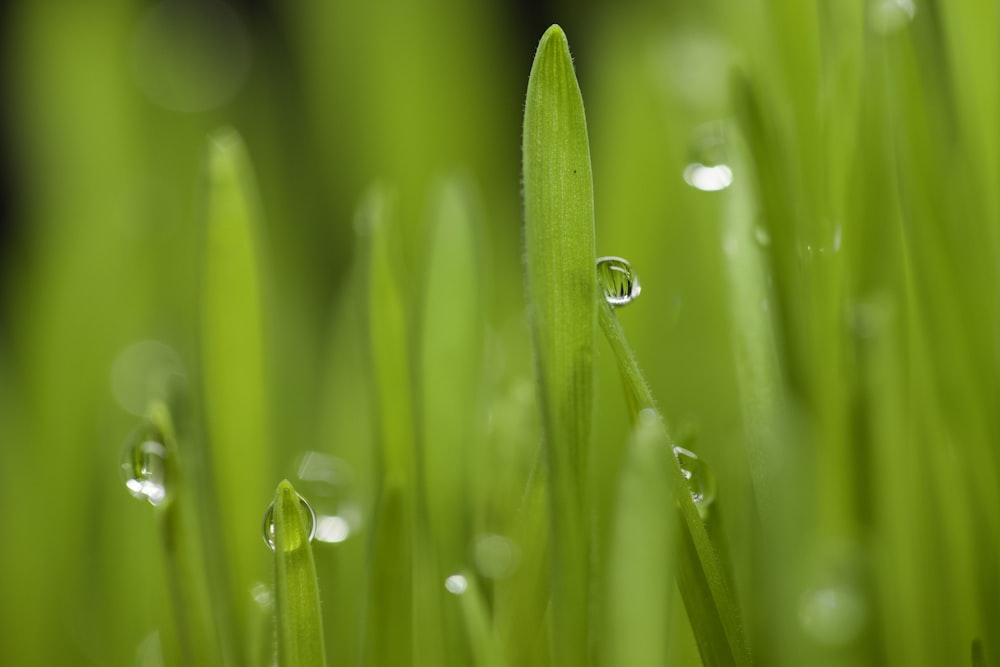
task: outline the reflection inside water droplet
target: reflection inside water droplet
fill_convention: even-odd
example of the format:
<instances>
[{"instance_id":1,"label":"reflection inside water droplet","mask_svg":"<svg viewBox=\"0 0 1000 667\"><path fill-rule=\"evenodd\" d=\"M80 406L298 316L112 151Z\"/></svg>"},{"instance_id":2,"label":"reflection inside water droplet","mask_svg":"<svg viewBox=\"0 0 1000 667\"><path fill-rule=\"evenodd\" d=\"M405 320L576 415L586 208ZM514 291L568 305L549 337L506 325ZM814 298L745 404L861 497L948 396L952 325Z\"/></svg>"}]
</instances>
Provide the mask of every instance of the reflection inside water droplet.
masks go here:
<instances>
[{"instance_id":1,"label":"reflection inside water droplet","mask_svg":"<svg viewBox=\"0 0 1000 667\"><path fill-rule=\"evenodd\" d=\"M628 261L620 257L608 256L598 258L596 263L598 279L606 299L611 306L622 306L631 302L641 293L641 286L637 275L632 269Z\"/></svg>"},{"instance_id":2,"label":"reflection inside water droplet","mask_svg":"<svg viewBox=\"0 0 1000 667\"><path fill-rule=\"evenodd\" d=\"M299 458L297 468L298 482L295 487L309 497L316 516L316 540L325 543L343 543L362 528L362 516L358 503L354 499L353 481L354 475L349 463L339 458L319 451L307 451Z\"/></svg>"},{"instance_id":3,"label":"reflection inside water droplet","mask_svg":"<svg viewBox=\"0 0 1000 667\"><path fill-rule=\"evenodd\" d=\"M707 518L710 507L715 498L716 492L716 485L714 475L708 466L694 453L680 446L674 446L673 451L681 466L682 473L690 488L692 499L697 507L702 518Z\"/></svg>"},{"instance_id":4,"label":"reflection inside water droplet","mask_svg":"<svg viewBox=\"0 0 1000 667\"><path fill-rule=\"evenodd\" d=\"M161 435L151 424L142 427L129 438L123 450L120 465L121 475L127 489L137 499L146 500L155 507L163 504L168 498L168 471L167 452Z\"/></svg>"},{"instance_id":5,"label":"reflection inside water droplet","mask_svg":"<svg viewBox=\"0 0 1000 667\"><path fill-rule=\"evenodd\" d=\"M272 502L266 510L262 524L263 534L263 538L265 542L272 551L276 550L274 511L274 502ZM306 514L308 538L309 543L313 540L316 534L317 521L316 516L310 504L302 496L297 494L301 505Z\"/></svg>"},{"instance_id":6,"label":"reflection inside water droplet","mask_svg":"<svg viewBox=\"0 0 1000 667\"><path fill-rule=\"evenodd\" d=\"M468 587L468 583L464 575L456 574L448 577L445 581L445 587L447 591L455 595L460 595L466 592Z\"/></svg>"}]
</instances>

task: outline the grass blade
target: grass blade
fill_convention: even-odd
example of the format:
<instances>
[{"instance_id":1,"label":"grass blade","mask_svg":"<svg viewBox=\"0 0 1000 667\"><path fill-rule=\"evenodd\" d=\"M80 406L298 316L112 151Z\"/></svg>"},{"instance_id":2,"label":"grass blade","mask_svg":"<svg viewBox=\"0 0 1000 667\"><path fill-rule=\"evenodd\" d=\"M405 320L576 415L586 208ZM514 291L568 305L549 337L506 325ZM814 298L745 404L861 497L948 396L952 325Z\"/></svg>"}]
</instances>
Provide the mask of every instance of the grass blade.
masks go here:
<instances>
[{"instance_id":1,"label":"grass blade","mask_svg":"<svg viewBox=\"0 0 1000 667\"><path fill-rule=\"evenodd\" d=\"M587 665L588 544L583 480L587 446L590 438L594 384L594 341L596 334L596 298L593 191L589 146L582 98L563 31L555 24L546 31L538 46L528 83L523 130L523 162L527 287L549 478L550 532L555 658L557 664Z\"/></svg>"},{"instance_id":2,"label":"grass blade","mask_svg":"<svg viewBox=\"0 0 1000 667\"><path fill-rule=\"evenodd\" d=\"M273 505L275 572L275 595L278 635L278 654L280 667L304 667L325 665L325 653L317 578L310 541L309 517L301 499L286 479L278 484Z\"/></svg>"},{"instance_id":3,"label":"grass blade","mask_svg":"<svg viewBox=\"0 0 1000 667\"><path fill-rule=\"evenodd\" d=\"M679 586L703 661L707 665L748 665L751 660L738 602L729 574L725 569L694 503L676 457L672 456L667 467L669 483L682 519L681 541L677 577ZM608 304L603 302L599 311L601 327L617 359L630 404L641 410L655 410L655 403L617 319ZM669 439L664 427L664 436Z\"/></svg>"},{"instance_id":4,"label":"grass blade","mask_svg":"<svg viewBox=\"0 0 1000 667\"><path fill-rule=\"evenodd\" d=\"M251 586L262 579L266 568L257 533L261 500L269 495L266 478L269 468L268 430L261 295L261 279L258 256L259 206L250 164L242 139L234 130L226 129L215 133L209 140L207 176L209 185L205 218L201 326L201 350L207 434L212 461L230 589L231 603L241 636L247 637L245 610Z\"/></svg>"}]
</instances>

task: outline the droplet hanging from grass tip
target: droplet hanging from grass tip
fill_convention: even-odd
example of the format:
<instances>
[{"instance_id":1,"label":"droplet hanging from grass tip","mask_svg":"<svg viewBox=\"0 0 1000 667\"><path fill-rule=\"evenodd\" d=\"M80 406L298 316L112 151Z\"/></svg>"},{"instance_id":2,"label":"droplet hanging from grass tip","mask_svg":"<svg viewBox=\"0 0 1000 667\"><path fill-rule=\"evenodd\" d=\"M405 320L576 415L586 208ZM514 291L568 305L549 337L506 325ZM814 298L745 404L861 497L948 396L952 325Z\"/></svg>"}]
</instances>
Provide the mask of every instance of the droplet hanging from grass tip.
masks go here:
<instances>
[{"instance_id":1,"label":"droplet hanging from grass tip","mask_svg":"<svg viewBox=\"0 0 1000 667\"><path fill-rule=\"evenodd\" d=\"M162 436L154 426L149 424L142 427L131 435L123 450L120 465L121 475L127 489L135 498L146 501L155 506L163 505L169 498L168 488L169 480L167 453Z\"/></svg>"},{"instance_id":2,"label":"droplet hanging from grass tip","mask_svg":"<svg viewBox=\"0 0 1000 667\"><path fill-rule=\"evenodd\" d=\"M716 484L714 475L708 465L694 453L680 446L673 446L674 454L680 464L682 472L690 488L692 498L702 518L707 518L711 504L713 503L716 495Z\"/></svg>"},{"instance_id":3,"label":"droplet hanging from grass tip","mask_svg":"<svg viewBox=\"0 0 1000 667\"><path fill-rule=\"evenodd\" d=\"M263 538L265 542L273 552L276 548L276 543L274 513L274 502L272 502L267 509L265 513L262 526L263 532ZM306 527L308 534L308 541L311 542L314 538L316 534L317 524L316 516L310 504L299 494L300 504L306 514L308 523Z\"/></svg>"},{"instance_id":4,"label":"droplet hanging from grass tip","mask_svg":"<svg viewBox=\"0 0 1000 667\"><path fill-rule=\"evenodd\" d=\"M599 284L608 303L614 306L621 306L631 303L641 293L641 287L638 276L632 269L628 261L620 257L607 256L598 258L596 264Z\"/></svg>"}]
</instances>

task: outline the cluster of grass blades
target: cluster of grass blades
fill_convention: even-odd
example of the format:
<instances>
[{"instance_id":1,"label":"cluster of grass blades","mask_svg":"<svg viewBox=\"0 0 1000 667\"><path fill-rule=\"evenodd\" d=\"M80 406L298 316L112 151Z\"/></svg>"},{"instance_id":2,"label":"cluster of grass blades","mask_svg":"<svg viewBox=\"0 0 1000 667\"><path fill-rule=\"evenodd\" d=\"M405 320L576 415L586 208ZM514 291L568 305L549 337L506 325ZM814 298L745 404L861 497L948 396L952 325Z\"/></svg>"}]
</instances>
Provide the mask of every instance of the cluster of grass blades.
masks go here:
<instances>
[{"instance_id":1,"label":"cluster of grass blades","mask_svg":"<svg viewBox=\"0 0 1000 667\"><path fill-rule=\"evenodd\" d=\"M34 595L18 596L25 631L0 623L13 665L86 654L94 664L299 666L496 667L707 665L990 665L1000 659L1000 456L997 272L1000 83L995 75L997 9L987 4L877 0L844 7L764 0L737 5L705 25L675 10L626 8L605 17L584 60L587 112L566 36L556 24L541 36L527 82L521 137L523 219L493 210L496 182L477 182L477 170L444 172L428 185L414 176L431 141L400 122L346 141L372 144L371 164L389 164L385 181L367 185L353 209L353 248L336 247L339 290L326 327L309 331L284 270L295 263L295 242L263 215L279 168L267 162L257 178L242 134L226 128L209 136L199 188L196 268L175 266L182 242L164 236L180 289L162 289L189 321L171 333L177 350L146 340L117 355L111 380L139 425L128 438L120 463L126 490L153 508L115 498L114 519L66 527L67 542L125 539L117 550L94 549L64 573L45 549L2 556L0 584L24 592L14 575L35 559L50 576L29 578ZM42 337L26 366L39 370L28 401L0 381L3 435L60 442L100 403L60 377L78 358ZM39 526L11 500L34 454L4 451L4 497L18 541L41 545ZM372 100L414 90L413 70L368 45L362 60L376 62ZM75 649L46 645L45 604L71 590ZM68 282L74 236L50 260L51 284ZM37 318L64 330L75 312L58 301ZM164 282L140 257L121 262L148 286ZM496 241L496 220L523 233L519 250ZM47 384L73 419L46 420ZM85 486L58 467L48 482L59 489ZM122 304L122 310L153 321L148 305ZM350 115L323 93L316 109ZM122 620L122 628L104 628L95 609ZM79 236L97 256L104 250L97 234ZM69 464L88 471L83 455L66 447ZM139 598L134 620L117 608ZM472 80L458 62L455 80Z\"/></svg>"}]
</instances>

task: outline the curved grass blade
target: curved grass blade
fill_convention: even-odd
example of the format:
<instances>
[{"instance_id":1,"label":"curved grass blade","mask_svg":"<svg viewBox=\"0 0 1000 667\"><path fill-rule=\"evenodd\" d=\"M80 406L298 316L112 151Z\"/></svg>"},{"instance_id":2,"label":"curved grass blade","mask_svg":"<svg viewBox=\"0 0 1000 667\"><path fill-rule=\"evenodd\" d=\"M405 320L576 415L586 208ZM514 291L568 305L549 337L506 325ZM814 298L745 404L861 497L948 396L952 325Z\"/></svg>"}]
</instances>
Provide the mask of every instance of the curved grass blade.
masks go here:
<instances>
[{"instance_id":1,"label":"curved grass blade","mask_svg":"<svg viewBox=\"0 0 1000 667\"><path fill-rule=\"evenodd\" d=\"M749 665L751 659L739 605L730 578L698 512L676 457L670 456L667 477L682 519L680 532L681 548L678 553L677 580L704 664L709 665ZM637 419L642 410L655 408L653 397L628 344L620 324L608 304L602 301L599 311L601 327L616 357L630 404L641 410L632 416ZM669 436L662 425L664 437L669 441Z\"/></svg>"},{"instance_id":2,"label":"curved grass blade","mask_svg":"<svg viewBox=\"0 0 1000 667\"><path fill-rule=\"evenodd\" d=\"M675 519L668 477L671 455L670 444L658 414L649 408L638 413L635 427L629 440L625 463L621 474L608 562L608 579L602 628L603 665L655 666L669 664L670 600L673 594Z\"/></svg>"},{"instance_id":3,"label":"curved grass blade","mask_svg":"<svg viewBox=\"0 0 1000 667\"><path fill-rule=\"evenodd\" d=\"M321 666L326 664L318 584L307 524L308 519L299 496L286 479L277 486L274 502L275 597L277 620L279 666L284 667L302 667Z\"/></svg>"},{"instance_id":4,"label":"curved grass blade","mask_svg":"<svg viewBox=\"0 0 1000 667\"><path fill-rule=\"evenodd\" d=\"M594 342L596 335L596 295L592 172L584 107L565 36L559 25L552 25L541 38L531 70L526 97L522 146L525 218L525 240L528 299L549 477L550 533L555 659L557 664L583 665L588 663L588 547L584 487L586 452L590 438L594 384Z\"/></svg>"},{"instance_id":5,"label":"curved grass blade","mask_svg":"<svg viewBox=\"0 0 1000 667\"><path fill-rule=\"evenodd\" d=\"M259 521L258 508L268 494L268 430L261 295L261 279L258 256L259 206L251 166L242 140L235 130L223 129L209 139L207 172L208 186L204 236L201 317L201 348L206 426L224 543L224 558L229 576L231 603L241 636L247 636L246 606L251 586L262 578L267 568L255 528Z\"/></svg>"}]
</instances>

